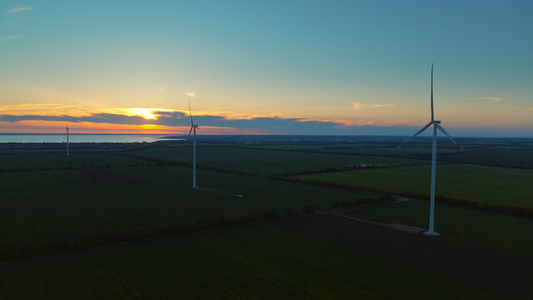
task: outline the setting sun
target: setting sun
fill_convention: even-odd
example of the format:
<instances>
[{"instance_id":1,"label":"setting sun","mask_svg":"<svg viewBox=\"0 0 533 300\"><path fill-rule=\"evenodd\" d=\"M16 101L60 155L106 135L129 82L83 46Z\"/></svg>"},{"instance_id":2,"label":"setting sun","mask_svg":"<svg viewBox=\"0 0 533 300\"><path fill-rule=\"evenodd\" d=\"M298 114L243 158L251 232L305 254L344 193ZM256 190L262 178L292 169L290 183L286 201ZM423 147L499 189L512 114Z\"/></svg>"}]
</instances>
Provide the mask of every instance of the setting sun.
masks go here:
<instances>
[{"instance_id":1,"label":"setting sun","mask_svg":"<svg viewBox=\"0 0 533 300\"><path fill-rule=\"evenodd\" d=\"M148 120L155 120L156 118L156 116L151 112L157 109L143 108L132 108L131 110L133 111L135 115L139 115L143 117Z\"/></svg>"}]
</instances>

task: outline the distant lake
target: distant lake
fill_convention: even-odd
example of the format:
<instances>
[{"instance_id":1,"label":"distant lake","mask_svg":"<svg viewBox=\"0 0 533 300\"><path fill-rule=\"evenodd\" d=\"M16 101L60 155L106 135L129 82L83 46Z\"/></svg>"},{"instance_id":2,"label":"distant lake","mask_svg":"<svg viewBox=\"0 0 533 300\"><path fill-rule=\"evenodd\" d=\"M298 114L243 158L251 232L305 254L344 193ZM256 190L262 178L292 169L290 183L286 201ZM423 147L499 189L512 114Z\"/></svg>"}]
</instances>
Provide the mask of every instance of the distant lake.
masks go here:
<instances>
[{"instance_id":1,"label":"distant lake","mask_svg":"<svg viewBox=\"0 0 533 300\"><path fill-rule=\"evenodd\" d=\"M69 139L71 143L140 143L145 142L149 143L168 139L172 135L142 134L70 134ZM66 134L0 134L0 143L62 143L66 142ZM175 139L183 139L183 136L176 135Z\"/></svg>"}]
</instances>

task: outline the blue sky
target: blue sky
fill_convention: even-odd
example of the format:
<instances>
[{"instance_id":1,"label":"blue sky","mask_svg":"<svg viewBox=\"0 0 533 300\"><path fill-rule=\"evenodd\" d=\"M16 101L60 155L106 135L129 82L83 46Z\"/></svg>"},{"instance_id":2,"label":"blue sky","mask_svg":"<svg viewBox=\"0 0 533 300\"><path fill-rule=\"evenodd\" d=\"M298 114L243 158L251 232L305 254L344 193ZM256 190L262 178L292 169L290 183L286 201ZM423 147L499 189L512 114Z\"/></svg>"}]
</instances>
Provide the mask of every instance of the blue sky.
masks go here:
<instances>
[{"instance_id":1,"label":"blue sky","mask_svg":"<svg viewBox=\"0 0 533 300\"><path fill-rule=\"evenodd\" d=\"M533 38L531 34L533 1L434 1L61 1L3 1L0 5L0 106L0 132L62 132L66 120L72 123L72 132L101 132L188 133L188 93L197 122L202 128L202 133L225 134L409 134L429 121L430 64L435 63L435 113L450 134L460 136L533 136Z\"/></svg>"}]
</instances>

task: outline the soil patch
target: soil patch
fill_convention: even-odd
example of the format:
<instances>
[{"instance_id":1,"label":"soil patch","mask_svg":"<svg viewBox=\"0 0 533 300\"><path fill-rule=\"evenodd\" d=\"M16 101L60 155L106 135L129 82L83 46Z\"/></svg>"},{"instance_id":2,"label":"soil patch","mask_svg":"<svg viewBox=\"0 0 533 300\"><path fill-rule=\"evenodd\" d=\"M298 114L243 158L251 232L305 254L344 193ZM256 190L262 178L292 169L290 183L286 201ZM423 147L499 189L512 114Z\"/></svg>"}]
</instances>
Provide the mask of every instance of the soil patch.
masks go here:
<instances>
[{"instance_id":1,"label":"soil patch","mask_svg":"<svg viewBox=\"0 0 533 300\"><path fill-rule=\"evenodd\" d=\"M143 183L146 181L141 179L125 175L109 169L81 169L77 171L86 178L96 185L111 185L132 184Z\"/></svg>"},{"instance_id":2,"label":"soil patch","mask_svg":"<svg viewBox=\"0 0 533 300\"><path fill-rule=\"evenodd\" d=\"M372 224L330 215L315 215L311 216L280 220L278 225L285 227L381 255L389 257L434 271L494 288L533 300L533 260L526 257L505 253L490 249L457 243L446 242L434 237L414 234Z\"/></svg>"}]
</instances>

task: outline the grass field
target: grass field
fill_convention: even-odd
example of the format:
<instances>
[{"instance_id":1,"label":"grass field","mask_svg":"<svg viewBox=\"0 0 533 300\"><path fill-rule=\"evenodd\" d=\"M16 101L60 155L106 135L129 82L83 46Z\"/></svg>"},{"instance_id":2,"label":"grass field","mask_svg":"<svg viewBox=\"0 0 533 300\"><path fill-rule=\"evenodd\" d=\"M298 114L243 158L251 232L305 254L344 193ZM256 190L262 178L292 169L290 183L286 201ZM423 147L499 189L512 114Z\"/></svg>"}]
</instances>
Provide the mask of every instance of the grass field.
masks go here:
<instances>
[{"instance_id":1,"label":"grass field","mask_svg":"<svg viewBox=\"0 0 533 300\"><path fill-rule=\"evenodd\" d=\"M118 156L102 152L98 153L78 153L68 156L56 153L44 154L20 154L0 155L0 170L8 171L31 170L54 169L77 168L88 168L112 166L127 166L143 162L133 158Z\"/></svg>"},{"instance_id":2,"label":"grass field","mask_svg":"<svg viewBox=\"0 0 533 300\"><path fill-rule=\"evenodd\" d=\"M498 149L494 150L482 150L465 153L450 153L440 156L440 158L450 161L475 164L495 165L499 166L521 168L533 168L533 153L532 149L525 149L515 150L517 149L501 150Z\"/></svg>"},{"instance_id":3,"label":"grass field","mask_svg":"<svg viewBox=\"0 0 533 300\"><path fill-rule=\"evenodd\" d=\"M533 170L524 170L462 164L445 164L437 166L437 177L436 192L437 196L442 196L453 199L492 203L524 208L533 209ZM387 191L391 193L406 193L429 196L430 190L430 166L417 166L413 167L373 169L295 176L295 178L341 183L370 189Z\"/></svg>"},{"instance_id":4,"label":"grass field","mask_svg":"<svg viewBox=\"0 0 533 300\"><path fill-rule=\"evenodd\" d=\"M0 263L0 281L3 287L0 291L0 299L70 298L118 298L141 299L181 298L185 299L198 298L272 299L279 298L331 299L364 298L388 299L411 298L442 298L445 294L457 299L512 299L509 295L484 287L338 244L280 228L272 224L258 224L221 231L209 232L156 241L123 245L75 252L59 256Z\"/></svg>"},{"instance_id":5,"label":"grass field","mask_svg":"<svg viewBox=\"0 0 533 300\"><path fill-rule=\"evenodd\" d=\"M370 164L383 164L391 166L404 165L420 165L429 164L430 162L422 160L373 156L367 156L298 152L243 148L221 147L198 147L197 152L197 164L208 167L214 167L227 170L237 170L255 174L263 175L282 174L294 172L317 171L321 169L332 168L342 168L346 165L351 164L365 163ZM174 161L190 162L192 154L192 148L174 147L167 148L156 148L137 151L131 153L139 156L155 158L161 158Z\"/></svg>"},{"instance_id":6,"label":"grass field","mask_svg":"<svg viewBox=\"0 0 533 300\"><path fill-rule=\"evenodd\" d=\"M84 235L97 235L125 231L155 229L162 225L168 225L178 221L182 223L192 223L202 220L213 220L223 217L237 217L261 213L272 210L282 212L289 207L303 208L311 204L319 209L326 209L335 203L377 196L373 194L334 189L270 180L262 178L199 170L198 175L198 185L243 195L243 198L207 191L203 192L190 189L192 178L191 169L176 167L134 167L112 168L110 170L143 180L143 184L95 185L74 170L63 170L5 173L0 173L0 239L5 242L17 243L48 243L66 239L79 238Z\"/></svg>"},{"instance_id":7,"label":"grass field","mask_svg":"<svg viewBox=\"0 0 533 300\"><path fill-rule=\"evenodd\" d=\"M121 170L134 176L135 170L143 174L147 183L116 185L94 185L74 170L8 173L0 174L0 180L2 187L2 201L0 201L0 236L3 242L22 243L49 243L58 240L77 238L86 234L95 235L124 231L154 229L162 225L172 224L177 221L184 223L191 223L201 220L216 219L222 217L258 214L268 210L283 210L278 206L266 202L246 201L222 194L193 191L188 186L190 170L178 168L126 168Z\"/></svg>"},{"instance_id":8,"label":"grass field","mask_svg":"<svg viewBox=\"0 0 533 300\"><path fill-rule=\"evenodd\" d=\"M175 238L94 248L46 257L0 261L0 298L198 298L214 297L239 298L337 298L438 298L445 294L457 298L507 298L504 294L467 282L438 274L382 257L278 227L273 224L252 224L223 230L191 234ZM198 185L234 194L189 189L192 183L192 169L154 162L145 158L191 163L192 147L161 146L125 152L137 157L119 156L106 152L74 153L69 157L54 153L0 153L0 201L0 242L13 245L44 244L125 231L152 230L177 222L189 224L222 218L248 216L274 210L281 213L289 207L301 209L311 205L320 210L331 209L333 204L381 196L373 193L289 182L233 173L198 170ZM404 148L397 157L385 157L390 149L378 139L375 143L343 148L336 145L271 145L275 150L199 145L198 162L201 166L260 175L282 174L342 167L347 164L380 163L397 167L302 175L297 178L349 184L373 190L429 195L429 161L404 158L427 154L427 147ZM450 198L494 203L533 209L533 173L531 169L511 169L475 165L442 163L438 167L437 194ZM440 238L487 247L531 257L533 227L532 220L438 205L435 230L444 234ZM427 228L427 202L408 202L356 210L355 216L386 223L395 222ZM113 184L98 184L86 170L98 167L95 177L117 176L126 181ZM287 151L293 147L313 147L319 151L348 151L351 155Z\"/></svg>"},{"instance_id":9,"label":"grass field","mask_svg":"<svg viewBox=\"0 0 533 300\"><path fill-rule=\"evenodd\" d=\"M437 204L435 211L435 231L444 235L448 240L477 245L526 256L533 257L533 219L502 215L465 208ZM347 215L386 224L399 223L428 229L429 214L429 202L413 200L398 203L361 208L348 212Z\"/></svg>"}]
</instances>

